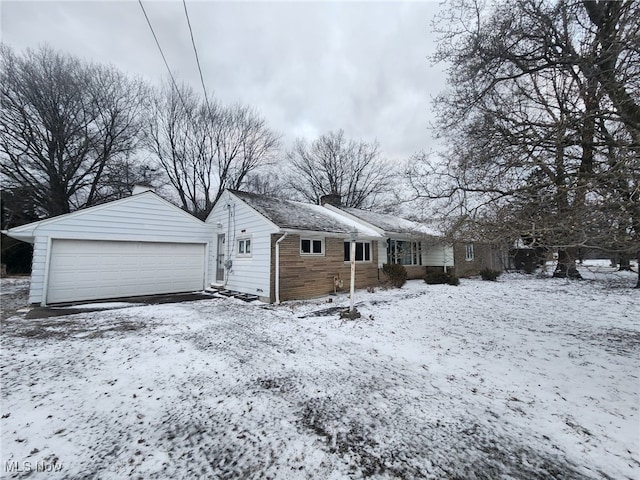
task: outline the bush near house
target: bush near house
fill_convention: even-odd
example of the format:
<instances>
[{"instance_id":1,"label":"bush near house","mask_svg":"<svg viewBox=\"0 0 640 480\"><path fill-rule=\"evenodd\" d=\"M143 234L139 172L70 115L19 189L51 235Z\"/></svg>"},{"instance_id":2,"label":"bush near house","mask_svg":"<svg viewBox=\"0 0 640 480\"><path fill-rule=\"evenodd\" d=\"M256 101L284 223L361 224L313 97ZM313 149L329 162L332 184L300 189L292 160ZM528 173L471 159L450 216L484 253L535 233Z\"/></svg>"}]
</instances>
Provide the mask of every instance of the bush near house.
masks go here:
<instances>
[{"instance_id":1,"label":"bush near house","mask_svg":"<svg viewBox=\"0 0 640 480\"><path fill-rule=\"evenodd\" d=\"M407 280L407 270L405 266L398 264L384 264L382 269L387 278L391 285L397 288L401 288L405 284Z\"/></svg>"},{"instance_id":2,"label":"bush near house","mask_svg":"<svg viewBox=\"0 0 640 480\"><path fill-rule=\"evenodd\" d=\"M427 273L424 279L426 283L431 285L438 284L447 284L455 286L459 285L459 279L455 275L448 272L440 271L436 272L432 271Z\"/></svg>"},{"instance_id":3,"label":"bush near house","mask_svg":"<svg viewBox=\"0 0 640 480\"><path fill-rule=\"evenodd\" d=\"M484 268L479 272L482 279L482 280L489 281L496 281L499 276L500 276L501 272L497 271L490 268Z\"/></svg>"}]
</instances>

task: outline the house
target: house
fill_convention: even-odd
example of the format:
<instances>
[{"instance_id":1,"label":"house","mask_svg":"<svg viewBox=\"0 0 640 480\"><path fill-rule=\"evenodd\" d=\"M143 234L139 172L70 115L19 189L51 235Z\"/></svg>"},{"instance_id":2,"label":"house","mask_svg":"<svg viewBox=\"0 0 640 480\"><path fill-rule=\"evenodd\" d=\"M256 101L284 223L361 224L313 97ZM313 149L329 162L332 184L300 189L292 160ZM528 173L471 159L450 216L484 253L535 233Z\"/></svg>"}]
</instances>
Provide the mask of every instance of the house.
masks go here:
<instances>
[{"instance_id":1,"label":"house","mask_svg":"<svg viewBox=\"0 0 640 480\"><path fill-rule=\"evenodd\" d=\"M427 267L443 268L454 265L452 247L443 246L441 237L435 232L416 223L386 215L332 205L336 200L335 196L326 196L322 205L314 205L237 191L226 191L214 207L206 222L215 226L217 248L214 270L209 273L216 285L232 290L255 295L272 302L320 296L334 291L337 282L348 283L350 276L350 242L354 237L356 250L356 289L378 285L384 278L382 267L386 262L401 263L407 267L409 278L423 278Z\"/></svg>"},{"instance_id":2,"label":"house","mask_svg":"<svg viewBox=\"0 0 640 480\"><path fill-rule=\"evenodd\" d=\"M375 286L385 279L381 269L385 263L400 263L407 267L409 278L422 278L427 268L450 268L453 263L453 251L436 232L419 224L387 215L330 205L315 205L226 189L204 223L150 191L136 192L130 197L75 212L17 227L2 233L33 244L34 248L29 302L42 305L124 297L203 290L211 286L257 297L263 301L276 302L320 296L349 286L352 241L355 249L356 288Z\"/></svg>"},{"instance_id":3,"label":"house","mask_svg":"<svg viewBox=\"0 0 640 480\"><path fill-rule=\"evenodd\" d=\"M314 297L333 292L338 281L348 285L350 277L350 253L349 249L351 238L356 239L356 289L379 284L379 251L386 249L384 237L374 229L320 206L238 191L226 190L215 206L205 222L214 226L216 252L210 275L213 285L243 293L256 295L262 300L273 302Z\"/></svg>"},{"instance_id":4,"label":"house","mask_svg":"<svg viewBox=\"0 0 640 480\"><path fill-rule=\"evenodd\" d=\"M381 257L379 261L381 267L383 263L400 264L406 266L408 279L423 278L428 270L445 270L452 269L454 265L453 250L452 246L443 241L442 234L437 230L422 224L391 215L378 213L365 210L344 207L327 202L324 206L333 211L345 215L349 218L373 229L385 238L386 248L380 249Z\"/></svg>"},{"instance_id":5,"label":"house","mask_svg":"<svg viewBox=\"0 0 640 480\"><path fill-rule=\"evenodd\" d=\"M207 284L207 269L213 236L211 227L150 191L143 191L126 198L10 229L5 233L14 238L34 244L29 303L42 305L90 300L203 290Z\"/></svg>"}]
</instances>

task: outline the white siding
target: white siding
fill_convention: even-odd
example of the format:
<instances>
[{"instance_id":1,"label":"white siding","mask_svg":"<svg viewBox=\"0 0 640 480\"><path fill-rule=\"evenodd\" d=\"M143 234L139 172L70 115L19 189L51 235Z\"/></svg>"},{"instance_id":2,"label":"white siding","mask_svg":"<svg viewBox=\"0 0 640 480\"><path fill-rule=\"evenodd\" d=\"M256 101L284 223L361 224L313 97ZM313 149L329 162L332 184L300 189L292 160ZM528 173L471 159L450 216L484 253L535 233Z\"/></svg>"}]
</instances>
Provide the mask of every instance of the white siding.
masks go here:
<instances>
[{"instance_id":1,"label":"white siding","mask_svg":"<svg viewBox=\"0 0 640 480\"><path fill-rule=\"evenodd\" d=\"M225 285L227 289L268 298L270 297L271 246L271 234L278 232L277 227L250 207L229 192L225 192L216 204L207 221L213 228L213 246L211 252L209 278L214 282L215 276L217 249L217 234L226 234L225 256L233 261L230 271L225 272L226 281ZM248 257L238 257L237 252L237 239L251 237L252 254Z\"/></svg>"},{"instance_id":2,"label":"white siding","mask_svg":"<svg viewBox=\"0 0 640 480\"><path fill-rule=\"evenodd\" d=\"M387 245L387 241L385 240L381 240L383 241L378 241L378 268L382 268L385 263L386 265L388 258Z\"/></svg>"},{"instance_id":3,"label":"white siding","mask_svg":"<svg viewBox=\"0 0 640 480\"><path fill-rule=\"evenodd\" d=\"M43 298L48 259L47 254L52 239L76 239L157 242L192 243L202 243L210 251L212 238L210 226L165 201L151 192L147 192L103 205L80 211L58 218L41 222L35 227L33 234L35 238L30 291L29 299L30 303L40 303Z\"/></svg>"},{"instance_id":4,"label":"white siding","mask_svg":"<svg viewBox=\"0 0 640 480\"><path fill-rule=\"evenodd\" d=\"M40 236L35 239L33 252L32 265L32 270L30 282L29 303L40 303L43 297L45 274L47 258L48 243L48 237Z\"/></svg>"},{"instance_id":5,"label":"white siding","mask_svg":"<svg viewBox=\"0 0 640 480\"><path fill-rule=\"evenodd\" d=\"M432 245L424 248L422 255L422 264L426 266L454 266L453 247L449 245Z\"/></svg>"},{"instance_id":6,"label":"white siding","mask_svg":"<svg viewBox=\"0 0 640 480\"><path fill-rule=\"evenodd\" d=\"M49 236L55 238L151 241L192 243L196 240L204 242L209 241L211 227L188 214L171 205L152 193L144 193L125 199L129 201L118 201L71 214L67 217L54 222L45 222L36 228L36 236Z\"/></svg>"}]
</instances>

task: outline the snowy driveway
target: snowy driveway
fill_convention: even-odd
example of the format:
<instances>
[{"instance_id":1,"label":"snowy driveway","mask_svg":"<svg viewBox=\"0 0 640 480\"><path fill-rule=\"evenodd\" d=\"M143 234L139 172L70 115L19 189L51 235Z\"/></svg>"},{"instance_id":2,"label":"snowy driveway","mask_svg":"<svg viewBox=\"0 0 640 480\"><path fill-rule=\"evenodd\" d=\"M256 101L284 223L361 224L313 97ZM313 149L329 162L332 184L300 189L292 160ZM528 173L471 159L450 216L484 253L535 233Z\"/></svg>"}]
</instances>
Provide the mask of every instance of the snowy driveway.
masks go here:
<instances>
[{"instance_id":1,"label":"snowy driveway","mask_svg":"<svg viewBox=\"0 0 640 480\"><path fill-rule=\"evenodd\" d=\"M459 287L429 286L420 281L409 282L403 289L357 294L363 319L345 322L321 311L349 302L346 296L327 304L325 299L274 306L223 299L177 304L144 306L34 320L15 315L2 326L2 472L5 477L22 477L39 468L50 472L45 478L272 478L277 479L412 478L455 479L490 478L540 479L637 478L639 469L640 336L638 292L603 280L579 282L506 275L497 283L463 279Z\"/></svg>"}]
</instances>

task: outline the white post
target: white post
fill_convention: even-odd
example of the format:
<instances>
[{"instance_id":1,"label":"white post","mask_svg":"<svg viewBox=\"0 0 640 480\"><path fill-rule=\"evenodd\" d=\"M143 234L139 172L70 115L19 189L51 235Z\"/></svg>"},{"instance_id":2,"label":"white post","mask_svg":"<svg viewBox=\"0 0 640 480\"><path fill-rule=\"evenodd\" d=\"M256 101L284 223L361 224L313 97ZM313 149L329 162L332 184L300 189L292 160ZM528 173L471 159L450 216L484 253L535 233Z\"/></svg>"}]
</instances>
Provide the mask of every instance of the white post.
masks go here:
<instances>
[{"instance_id":1,"label":"white post","mask_svg":"<svg viewBox=\"0 0 640 480\"><path fill-rule=\"evenodd\" d=\"M354 308L355 279L356 265L356 241L358 234L357 230L354 229L350 234L350 265L351 269L350 288L350 312L353 312Z\"/></svg>"},{"instance_id":2,"label":"white post","mask_svg":"<svg viewBox=\"0 0 640 480\"><path fill-rule=\"evenodd\" d=\"M288 233L283 233L285 234L276 241L275 250L275 298L276 304L280 304L280 243L287 237Z\"/></svg>"},{"instance_id":3,"label":"white post","mask_svg":"<svg viewBox=\"0 0 640 480\"><path fill-rule=\"evenodd\" d=\"M351 269L350 288L350 312L352 312L354 308L354 303L355 281L355 271L356 265L355 261L356 247L356 241L352 239L350 247L350 265Z\"/></svg>"}]
</instances>

